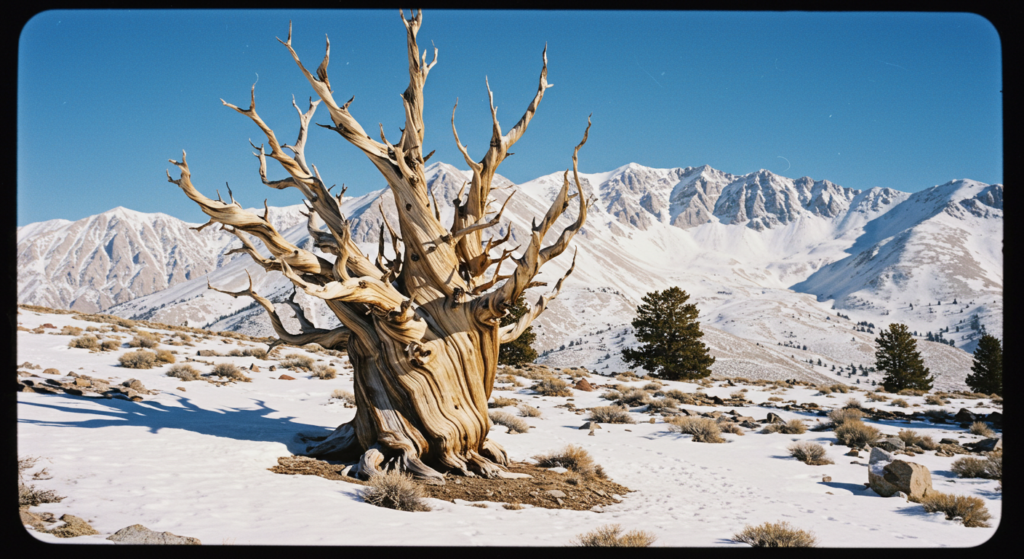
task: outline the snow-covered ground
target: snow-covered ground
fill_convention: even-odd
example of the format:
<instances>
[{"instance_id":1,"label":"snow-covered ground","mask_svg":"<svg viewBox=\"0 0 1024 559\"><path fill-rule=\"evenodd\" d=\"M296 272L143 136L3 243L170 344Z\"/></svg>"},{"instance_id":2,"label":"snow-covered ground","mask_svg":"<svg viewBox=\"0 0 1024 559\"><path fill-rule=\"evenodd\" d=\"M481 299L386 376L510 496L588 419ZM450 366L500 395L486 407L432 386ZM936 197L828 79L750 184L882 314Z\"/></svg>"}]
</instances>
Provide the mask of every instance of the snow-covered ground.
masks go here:
<instances>
[{"instance_id":1,"label":"snow-covered ground","mask_svg":"<svg viewBox=\"0 0 1024 559\"><path fill-rule=\"evenodd\" d=\"M868 488L867 458L847 456L830 431L809 431L800 435L768 434L724 435L728 444L702 444L670 431L659 416L652 425L642 408L634 408L635 425L605 425L592 437L578 428L586 418L561 407L568 398L542 397L528 388L495 392L494 396L516 397L542 410L542 417L525 419L534 429L515 436L496 426L491 434L517 462L573 444L583 446L616 482L634 490L618 503L593 512L530 507L510 511L493 502L482 508L430 498L431 512L401 512L372 506L359 498L360 485L314 477L270 473L278 458L304 452L298 434L323 434L353 417L355 411L330 398L333 389L352 390L352 375L346 359L313 352L308 355L337 367L339 376L326 381L294 370L267 371L281 362L245 357L202 357L203 361L257 365L262 371L248 373L253 382L219 386L201 381L185 382L166 376L167 366L144 370L120 368L117 357L130 349L94 353L67 347L73 336L53 335L66 325L104 327L66 314L42 314L21 308L16 321L30 331L47 322L55 326L46 333L18 332L18 361L41 365L35 377L61 379L73 372L118 383L134 377L155 393L139 401L37 393L18 394L18 455L42 457L35 470L46 467L53 478L30 483L67 497L63 501L34 507L32 511L73 514L87 520L100 534L64 540L28 529L37 539L57 543L109 543L105 537L132 524L200 539L204 544L303 545L416 545L563 546L580 534L611 523L656 534L655 546L742 546L729 539L745 526L784 520L815 535L822 547L971 547L992 537L1002 517L1002 495L995 480L959 479L949 470L954 459L927 453L908 459L930 468L934 487L941 492L980 497L992 515L991 528L966 528L898 497L882 498ZM761 420L772 410L786 420L802 419L810 426L825 419L813 413L760 406L773 396L834 409L853 396L864 402L863 392L827 396L807 387L748 386L747 399L753 403L736 411ZM938 439L979 440L955 424L870 422L888 435L907 427ZM222 352L261 345L214 336L182 346L160 345L176 352L179 364L203 348ZM794 441L814 441L824 445L833 465L809 466L790 457L786 447ZM738 389L719 382L707 389L691 383L665 382L665 387L726 397ZM984 413L1000 410L987 399L952 400L943 407L955 413L961 407ZM573 402L579 409L609 404L596 392L573 391ZM920 397L904 397L913 410L935 409ZM731 407L684 406L695 411L728 411ZM287 347L276 350L277 356L309 352ZM591 383L617 382L594 375ZM880 409L898 410L882 402L871 402ZM52 366L60 375L41 373ZM204 373L211 366L192 363ZM285 371L296 380L278 379Z\"/></svg>"}]
</instances>

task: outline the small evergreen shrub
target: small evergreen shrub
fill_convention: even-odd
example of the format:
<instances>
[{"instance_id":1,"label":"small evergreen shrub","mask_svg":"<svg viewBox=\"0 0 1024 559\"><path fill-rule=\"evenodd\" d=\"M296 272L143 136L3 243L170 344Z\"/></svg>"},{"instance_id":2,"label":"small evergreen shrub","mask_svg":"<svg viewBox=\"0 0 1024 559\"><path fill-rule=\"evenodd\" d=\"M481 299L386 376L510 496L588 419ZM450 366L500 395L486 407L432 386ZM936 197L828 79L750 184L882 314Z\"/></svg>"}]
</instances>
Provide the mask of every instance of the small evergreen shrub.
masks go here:
<instances>
[{"instance_id":1,"label":"small evergreen shrub","mask_svg":"<svg viewBox=\"0 0 1024 559\"><path fill-rule=\"evenodd\" d=\"M811 465L820 465L833 464L832 460L826 456L826 449L821 445L813 442L805 441L793 443L787 448L792 456L805 463Z\"/></svg>"},{"instance_id":2,"label":"small evergreen shrub","mask_svg":"<svg viewBox=\"0 0 1024 559\"><path fill-rule=\"evenodd\" d=\"M405 474L398 471L394 470L372 476L368 481L368 487L360 492L361 497L368 503L377 506L402 511L428 511L432 509L423 500L425 496L422 489Z\"/></svg>"},{"instance_id":3,"label":"small evergreen shrub","mask_svg":"<svg viewBox=\"0 0 1024 559\"><path fill-rule=\"evenodd\" d=\"M669 431L687 434L692 434L694 442L715 443L723 443L727 441L721 437L721 431L717 423L713 419L685 416L676 416L667 420L670 424Z\"/></svg>"},{"instance_id":4,"label":"small evergreen shrub","mask_svg":"<svg viewBox=\"0 0 1024 559\"><path fill-rule=\"evenodd\" d=\"M572 540L571 545L578 547L649 547L656 539L655 534L639 530L635 530L622 534L622 527L617 524L611 524L577 536Z\"/></svg>"},{"instance_id":5,"label":"small evergreen shrub","mask_svg":"<svg viewBox=\"0 0 1024 559\"><path fill-rule=\"evenodd\" d=\"M602 406L591 409L589 413L589 420L600 423L623 424L633 424L635 421L627 410L621 408L616 406Z\"/></svg>"},{"instance_id":6,"label":"small evergreen shrub","mask_svg":"<svg viewBox=\"0 0 1024 559\"><path fill-rule=\"evenodd\" d=\"M927 512L943 512L948 521L958 517L962 519L965 527L989 527L986 521L990 519L990 515L983 501L979 497L943 494L936 491L927 493L920 501Z\"/></svg>"},{"instance_id":7,"label":"small evergreen shrub","mask_svg":"<svg viewBox=\"0 0 1024 559\"><path fill-rule=\"evenodd\" d=\"M746 543L754 547L816 547L816 539L811 533L792 527L787 521L776 523L765 523L758 526L747 526L739 533L733 536L734 541Z\"/></svg>"},{"instance_id":8,"label":"small evergreen shrub","mask_svg":"<svg viewBox=\"0 0 1024 559\"><path fill-rule=\"evenodd\" d=\"M137 369L148 369L153 367L157 357L155 353L147 350L137 350L137 351L125 353L119 357L119 361L122 367Z\"/></svg>"}]
</instances>

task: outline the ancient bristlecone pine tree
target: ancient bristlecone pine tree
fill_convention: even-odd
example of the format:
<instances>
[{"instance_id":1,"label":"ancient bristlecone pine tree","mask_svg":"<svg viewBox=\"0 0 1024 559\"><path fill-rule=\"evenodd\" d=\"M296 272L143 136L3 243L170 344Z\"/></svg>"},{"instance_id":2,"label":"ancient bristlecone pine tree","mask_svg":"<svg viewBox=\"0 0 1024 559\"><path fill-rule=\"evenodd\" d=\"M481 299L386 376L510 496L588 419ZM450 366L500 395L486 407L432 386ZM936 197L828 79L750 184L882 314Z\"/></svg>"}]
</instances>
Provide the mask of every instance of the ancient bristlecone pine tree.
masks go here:
<instances>
[{"instance_id":1,"label":"ancient bristlecone pine tree","mask_svg":"<svg viewBox=\"0 0 1024 559\"><path fill-rule=\"evenodd\" d=\"M511 147L523 135L548 87L546 49L537 92L518 124L502 135L489 89L493 130L489 149L479 162L472 160L454 130L456 144L473 173L465 201L457 200L454 222L449 229L441 223L437 204L428 190L423 167L430 154L423 156L423 86L437 60L437 49L430 65L418 50L416 36L422 21L421 12L407 20L402 11L407 37L410 83L402 97L407 122L399 140L392 145L380 131L380 142L373 140L347 109L352 101L338 105L327 75L330 47L314 76L305 68L291 44L291 23L285 46L318 96L305 113L297 108L301 127L295 145L282 145L256 112L254 89L249 109L223 103L251 119L264 132L271 152L256 148L262 182L273 189L296 188L305 196L309 228L316 247L335 257L333 261L296 247L284 239L266 217L245 212L239 203L208 199L194 187L183 151L179 180L169 179L202 208L212 222L240 237L243 246L234 251L247 253L267 271L279 271L307 294L324 300L344 326L331 330L314 328L294 303L303 332L291 335L283 326L273 304L250 288L228 295L252 297L265 308L280 339L271 345L318 343L326 348L347 349L353 367L357 413L353 420L338 427L329 437L308 449L309 455L358 462L362 477L393 468L443 483L443 472L492 477L509 476L505 449L487 438L490 425L486 408L493 386L500 344L514 340L537 318L560 289L565 276L516 323L500 327L501 318L527 288L546 284L533 281L542 265L561 254L585 222L588 205L578 184L577 153L586 141L588 129L572 156L576 193L571 195L567 170L562 187L546 214L532 229L530 241L510 275L499 275L500 264L513 250L492 257L491 251L509 238L482 241L482 232L499 223L501 212L488 219L492 178ZM371 261L352 240L348 223L340 211L341 195L331 196L317 169L304 158L308 126L319 103L324 102L334 125L325 125L362 151L385 177L398 209L398 232L385 220L396 258L384 257L385 233L381 225L378 257ZM551 245L541 247L546 232L569 207L571 198L578 197L578 216ZM289 176L281 180L267 179L266 156L277 160ZM264 259L246 236L261 240L273 256Z\"/></svg>"}]
</instances>

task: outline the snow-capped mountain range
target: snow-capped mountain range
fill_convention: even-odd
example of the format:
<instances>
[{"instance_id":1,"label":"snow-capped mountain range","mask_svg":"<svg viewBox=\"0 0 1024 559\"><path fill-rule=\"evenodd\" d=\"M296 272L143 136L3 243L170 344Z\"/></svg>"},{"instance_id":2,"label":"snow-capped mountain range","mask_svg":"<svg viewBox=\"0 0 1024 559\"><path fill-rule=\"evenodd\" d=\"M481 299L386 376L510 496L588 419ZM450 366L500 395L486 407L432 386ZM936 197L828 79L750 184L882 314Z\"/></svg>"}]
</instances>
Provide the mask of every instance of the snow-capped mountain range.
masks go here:
<instances>
[{"instance_id":1,"label":"snow-capped mountain range","mask_svg":"<svg viewBox=\"0 0 1024 559\"><path fill-rule=\"evenodd\" d=\"M562 293L537 323L539 349L548 351L542 359L558 362L560 353L590 367L620 367L615 348L631 342L628 325L643 294L678 284L700 308L702 324L722 345L748 344L762 354L782 348L794 371L807 369L806 359L789 350L793 343L837 364L872 363L871 340L889 322L903 322L921 334L941 331L962 350L973 351L981 328L1002 338L1003 186L960 179L911 194L883 187L861 191L806 177L791 180L764 170L737 176L706 166L655 170L632 163L606 173L580 174L583 191L594 201L585 226L572 243L579 249L576 269ZM225 254L241 244L234 236L211 227L198 232L175 217L116 209L75 222L52 220L18 228L18 302L178 323L266 335L272 329L252 301L208 291L207 280L220 289L244 289L248 269L258 292L277 300L291 293L290 283L278 274L267 274L246 256ZM561 171L516 185L497 175L494 181L495 209L515 192L493 234L502 236L512 224L511 247L526 243L532 218L543 215L562 182ZM391 192L383 190L344 200L343 210L351 221L353 237L368 255L376 254L381 206L392 224L398 221ZM427 168L428 184L440 204L442 224L452 223L454 198L471 173L436 162ZM269 209L273 224L292 242L309 249L308 231L298 205ZM573 259L566 253L543 268L539 281L556 280ZM300 294L299 298L323 327L337 320L324 308ZM574 204L552 230L550 242L576 216ZM598 330L618 334L615 345L594 341ZM874 324L873 333L859 332L858 322Z\"/></svg>"}]
</instances>

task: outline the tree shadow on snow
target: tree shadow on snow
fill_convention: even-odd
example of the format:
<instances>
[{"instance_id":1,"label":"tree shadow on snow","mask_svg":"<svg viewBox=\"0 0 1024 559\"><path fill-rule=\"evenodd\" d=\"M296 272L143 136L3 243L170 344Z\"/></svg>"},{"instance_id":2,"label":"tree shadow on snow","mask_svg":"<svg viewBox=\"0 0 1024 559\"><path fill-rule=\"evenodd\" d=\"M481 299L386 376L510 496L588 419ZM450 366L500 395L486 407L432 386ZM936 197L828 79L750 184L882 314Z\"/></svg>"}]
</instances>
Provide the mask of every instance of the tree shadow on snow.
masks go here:
<instances>
[{"instance_id":1,"label":"tree shadow on snow","mask_svg":"<svg viewBox=\"0 0 1024 559\"><path fill-rule=\"evenodd\" d=\"M84 398L63 394L50 395L47 402L18 401L20 405L51 409L65 413L87 416L80 420L58 421L39 420L19 417L17 422L49 427L97 428L127 426L141 426L156 434L163 428L180 429L206 435L254 442L278 442L286 445L291 454L303 454L308 443L300 441L297 435L301 432L329 434L334 428L296 422L293 417L267 417L277 411L269 407L261 400L252 400L258 406L254 409L228 409L208 410L196 406L186 396L165 393L161 395L174 397L182 407L172 407L153 400L135 402L114 398L110 399L90 398L91 402L107 409L87 408L62 403L77 404ZM59 403L47 403L54 399Z\"/></svg>"}]
</instances>

